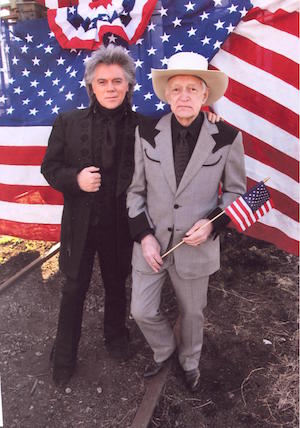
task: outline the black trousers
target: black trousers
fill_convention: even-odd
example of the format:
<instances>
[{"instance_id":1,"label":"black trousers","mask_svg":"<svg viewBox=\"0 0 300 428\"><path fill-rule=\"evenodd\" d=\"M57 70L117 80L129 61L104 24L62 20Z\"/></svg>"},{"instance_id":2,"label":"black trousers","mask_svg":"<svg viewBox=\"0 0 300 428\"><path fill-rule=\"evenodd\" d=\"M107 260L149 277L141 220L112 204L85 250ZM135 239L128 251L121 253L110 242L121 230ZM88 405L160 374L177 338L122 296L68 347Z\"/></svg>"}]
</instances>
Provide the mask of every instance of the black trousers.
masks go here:
<instances>
[{"instance_id":1,"label":"black trousers","mask_svg":"<svg viewBox=\"0 0 300 428\"><path fill-rule=\"evenodd\" d=\"M74 280L68 276L63 287L56 339L55 341L54 366L59 367L68 367L75 366L78 347L80 338L84 303L86 294L89 288L95 255L97 252L105 291L104 316L104 336L106 343L128 334L125 326L126 314L126 295L125 284L127 275L121 267L121 263L118 257L115 232L112 228L99 224L95 226L90 226L83 255L81 262L78 277Z\"/></svg>"}]
</instances>

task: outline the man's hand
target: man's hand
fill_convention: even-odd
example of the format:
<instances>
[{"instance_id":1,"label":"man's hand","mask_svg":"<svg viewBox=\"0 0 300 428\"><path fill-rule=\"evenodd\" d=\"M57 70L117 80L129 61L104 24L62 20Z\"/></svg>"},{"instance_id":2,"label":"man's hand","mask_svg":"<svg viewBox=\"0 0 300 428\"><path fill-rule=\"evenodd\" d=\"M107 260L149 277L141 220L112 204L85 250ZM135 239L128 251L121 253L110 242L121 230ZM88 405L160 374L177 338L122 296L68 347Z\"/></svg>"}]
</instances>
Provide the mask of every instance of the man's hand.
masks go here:
<instances>
[{"instance_id":1,"label":"man's hand","mask_svg":"<svg viewBox=\"0 0 300 428\"><path fill-rule=\"evenodd\" d=\"M151 234L149 234L144 237L141 241L142 251L144 257L148 264L155 272L159 272L160 269L163 263L163 261L160 255L160 249L161 249L159 244L155 237Z\"/></svg>"},{"instance_id":2,"label":"man's hand","mask_svg":"<svg viewBox=\"0 0 300 428\"><path fill-rule=\"evenodd\" d=\"M99 168L98 168L94 166L90 166L83 169L78 173L77 177L77 181L80 188L82 190L86 192L95 192L99 190L101 183L101 176L99 172Z\"/></svg>"},{"instance_id":3,"label":"man's hand","mask_svg":"<svg viewBox=\"0 0 300 428\"><path fill-rule=\"evenodd\" d=\"M186 234L186 237L183 238L183 241L187 244L192 246L196 246L201 244L205 242L210 234L212 232L213 228L212 224L210 223L208 219L204 219L197 221L192 227Z\"/></svg>"},{"instance_id":4,"label":"man's hand","mask_svg":"<svg viewBox=\"0 0 300 428\"><path fill-rule=\"evenodd\" d=\"M207 117L210 122L214 124L215 123L220 121L220 120L224 121L223 120L220 115L214 113L210 111L207 112Z\"/></svg>"}]
</instances>

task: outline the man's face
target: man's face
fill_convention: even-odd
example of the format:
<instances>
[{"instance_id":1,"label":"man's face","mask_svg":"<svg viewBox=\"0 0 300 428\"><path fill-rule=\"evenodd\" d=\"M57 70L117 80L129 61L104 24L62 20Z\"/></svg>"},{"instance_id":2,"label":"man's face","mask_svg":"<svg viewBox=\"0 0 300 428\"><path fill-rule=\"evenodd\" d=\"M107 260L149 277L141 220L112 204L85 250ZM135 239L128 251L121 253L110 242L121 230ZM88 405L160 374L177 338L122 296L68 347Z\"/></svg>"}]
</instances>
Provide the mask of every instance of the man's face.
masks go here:
<instances>
[{"instance_id":1,"label":"man's face","mask_svg":"<svg viewBox=\"0 0 300 428\"><path fill-rule=\"evenodd\" d=\"M180 123L184 126L190 125L200 112L202 106L207 99L208 94L208 90L202 80L194 76L186 75L179 75L171 78L168 82L165 95L171 109L179 123Z\"/></svg>"},{"instance_id":2,"label":"man's face","mask_svg":"<svg viewBox=\"0 0 300 428\"><path fill-rule=\"evenodd\" d=\"M107 65L105 64L99 64L95 70L94 77L92 81L92 88L95 95L99 103L104 107L108 109L113 109L121 105L125 97L128 90L128 82L125 76L125 74L121 66L114 64Z\"/></svg>"}]
</instances>

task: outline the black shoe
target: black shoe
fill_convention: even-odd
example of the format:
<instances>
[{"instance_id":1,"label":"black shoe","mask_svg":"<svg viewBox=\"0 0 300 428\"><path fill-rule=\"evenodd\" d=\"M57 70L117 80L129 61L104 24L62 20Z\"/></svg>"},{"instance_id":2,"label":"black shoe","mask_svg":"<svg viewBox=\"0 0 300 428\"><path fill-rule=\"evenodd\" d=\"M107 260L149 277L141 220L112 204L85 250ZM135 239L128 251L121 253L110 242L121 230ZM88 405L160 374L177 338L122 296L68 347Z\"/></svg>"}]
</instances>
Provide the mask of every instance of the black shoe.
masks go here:
<instances>
[{"instance_id":1,"label":"black shoe","mask_svg":"<svg viewBox=\"0 0 300 428\"><path fill-rule=\"evenodd\" d=\"M187 371L184 372L186 386L190 391L194 392L199 388L200 384L200 372L198 368L197 368L195 369L194 369Z\"/></svg>"},{"instance_id":2,"label":"black shoe","mask_svg":"<svg viewBox=\"0 0 300 428\"><path fill-rule=\"evenodd\" d=\"M69 367L58 368L54 366L53 371L53 380L56 385L60 387L63 387L67 385L73 375L75 371L75 366Z\"/></svg>"},{"instance_id":3,"label":"black shoe","mask_svg":"<svg viewBox=\"0 0 300 428\"><path fill-rule=\"evenodd\" d=\"M166 361L160 362L151 361L153 362L146 366L144 373L144 378L148 378L154 376L160 372L164 367L166 363Z\"/></svg>"},{"instance_id":4,"label":"black shoe","mask_svg":"<svg viewBox=\"0 0 300 428\"><path fill-rule=\"evenodd\" d=\"M127 335L120 337L116 338L113 340L106 342L106 347L110 357L118 361L126 361L130 358L129 339L128 335Z\"/></svg>"}]
</instances>

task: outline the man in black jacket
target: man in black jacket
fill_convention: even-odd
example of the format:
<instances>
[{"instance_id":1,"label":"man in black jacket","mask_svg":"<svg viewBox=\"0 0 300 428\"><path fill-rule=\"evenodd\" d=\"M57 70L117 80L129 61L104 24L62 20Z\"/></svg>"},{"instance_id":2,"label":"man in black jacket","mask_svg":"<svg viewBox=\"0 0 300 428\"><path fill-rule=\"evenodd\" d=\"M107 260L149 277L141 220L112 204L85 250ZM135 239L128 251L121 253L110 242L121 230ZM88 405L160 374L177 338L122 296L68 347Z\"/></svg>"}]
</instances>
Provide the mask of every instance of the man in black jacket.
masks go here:
<instances>
[{"instance_id":1,"label":"man in black jacket","mask_svg":"<svg viewBox=\"0 0 300 428\"><path fill-rule=\"evenodd\" d=\"M104 324L104 337L107 348L111 356L119 359L128 357L128 331L125 324L126 308L125 282L130 269L132 242L129 235L126 206L126 190L131 181L134 165L134 131L137 124L137 115L132 111L130 103L135 79L135 68L132 58L120 47L110 45L94 52L86 64L85 77L86 86L91 102L89 108L60 114L54 123L45 157L40 170L50 185L64 195L64 205L61 228L60 268L67 278L63 287L56 339L52 354L54 363L53 378L57 384L66 384L74 372L81 330L83 307L86 293L89 287L95 254L98 254L105 293Z\"/></svg>"}]
</instances>

